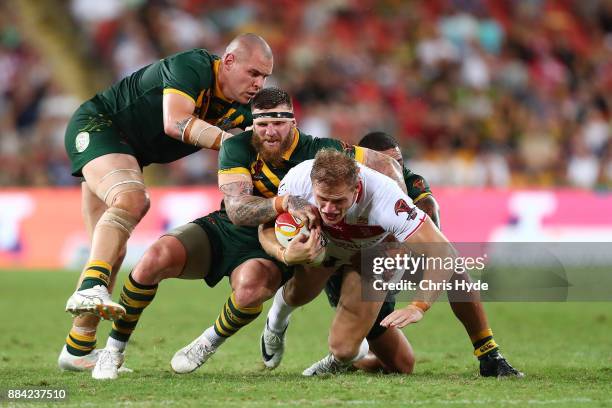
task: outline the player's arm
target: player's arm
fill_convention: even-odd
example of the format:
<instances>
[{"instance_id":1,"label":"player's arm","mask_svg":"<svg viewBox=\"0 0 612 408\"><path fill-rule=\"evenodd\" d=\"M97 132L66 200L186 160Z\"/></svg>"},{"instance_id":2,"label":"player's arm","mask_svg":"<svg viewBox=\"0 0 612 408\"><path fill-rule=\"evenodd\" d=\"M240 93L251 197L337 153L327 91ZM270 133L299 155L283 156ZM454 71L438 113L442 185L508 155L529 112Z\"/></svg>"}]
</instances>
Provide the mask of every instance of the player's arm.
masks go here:
<instances>
[{"instance_id":1,"label":"player's arm","mask_svg":"<svg viewBox=\"0 0 612 408\"><path fill-rule=\"evenodd\" d=\"M387 155L367 148L355 146L356 152L355 157L357 161L372 169L389 177L397 183L401 190L405 193L407 192L402 170L402 166L394 159Z\"/></svg>"},{"instance_id":2,"label":"player's arm","mask_svg":"<svg viewBox=\"0 0 612 408\"><path fill-rule=\"evenodd\" d=\"M442 291L441 284L449 281L453 271L432 269L430 270L426 268L423 273L423 280L431 282L434 285L428 285L429 288L436 288L426 290L420 289L416 292L412 302L405 307L394 311L383 319L379 324L384 327L392 327L403 328L409 324L418 322L422 319L425 313L435 301ZM426 257L439 257L442 259L455 258L457 255L453 247L428 217L419 228L418 232L410 236L404 243L404 251L408 253L424 253ZM422 251L416 252L414 250L415 246ZM440 283L440 287L435 285Z\"/></svg>"},{"instance_id":3,"label":"player's arm","mask_svg":"<svg viewBox=\"0 0 612 408\"><path fill-rule=\"evenodd\" d=\"M429 195L425 197L415 202L414 202L417 207L427 214L436 226L440 229L440 214L439 216L440 209L438 203L432 195Z\"/></svg>"},{"instance_id":4,"label":"player's arm","mask_svg":"<svg viewBox=\"0 0 612 408\"><path fill-rule=\"evenodd\" d=\"M223 194L226 211L233 224L241 226L256 226L274 220L279 213L288 212L295 217L306 221L309 226L315 227L319 225L318 215L312 205L302 198L288 195L281 195L269 198L253 196L253 184L250 175L239 173L237 174L219 174L219 187Z\"/></svg>"},{"instance_id":5,"label":"player's arm","mask_svg":"<svg viewBox=\"0 0 612 408\"><path fill-rule=\"evenodd\" d=\"M455 249L428 216L411 204L411 200L408 196L392 185L388 185L386 188L377 190L372 211L373 221L393 234L397 240L403 243L400 248L406 253L419 254L424 254L425 258L434 258L447 259L456 257ZM384 326L389 327L393 326L402 327L408 324L418 322L435 301L442 291L444 281L448 282L454 271L443 268L444 262L433 262L434 268L430 269L425 268L423 274L423 280L430 281L433 285L427 285L428 290L418 289L410 305L391 314L380 323Z\"/></svg>"},{"instance_id":6,"label":"player's arm","mask_svg":"<svg viewBox=\"0 0 612 408\"><path fill-rule=\"evenodd\" d=\"M384 327L393 327L402 328L409 324L418 322L422 319L425 313L435 301L442 291L442 284L449 281L453 271L443 269L429 269L425 268L423 274L423 280L431 282L433 285L426 285L429 289L425 290L420 287L416 292L412 302L404 308L395 310L381 321L380 325ZM404 251L408 253L423 253L427 258L434 257L443 259L456 258L456 251L429 218L426 218L422 225L419 227L418 232L412 235L405 241ZM415 246L419 249L415 252Z\"/></svg>"},{"instance_id":7,"label":"player's arm","mask_svg":"<svg viewBox=\"0 0 612 408\"><path fill-rule=\"evenodd\" d=\"M200 147L219 150L222 142L233 135L193 115L195 108L195 102L189 95L173 89L165 89L163 97L163 110L164 132L168 135L185 143Z\"/></svg>"},{"instance_id":8,"label":"player's arm","mask_svg":"<svg viewBox=\"0 0 612 408\"><path fill-rule=\"evenodd\" d=\"M303 264L307 264L314 261L324 249L321 245L320 232L320 228L313 229L308 237L303 234L298 234L289 244L286 249L281 245L276 238L274 221L260 225L258 230L260 243L267 254L288 265Z\"/></svg>"},{"instance_id":9,"label":"player's arm","mask_svg":"<svg viewBox=\"0 0 612 408\"><path fill-rule=\"evenodd\" d=\"M440 228L440 224L439 205L433 196L428 183L423 177L415 173L404 167L403 170L403 175L407 190L408 195L416 206L427 214L438 228Z\"/></svg>"},{"instance_id":10,"label":"player's arm","mask_svg":"<svg viewBox=\"0 0 612 408\"><path fill-rule=\"evenodd\" d=\"M255 226L275 219L278 214L288 210L288 206L289 196L285 195L268 198L253 196L253 184L250 175L244 174L219 174L219 187L224 196L224 202L226 211L230 219L235 225L244 226Z\"/></svg>"}]
</instances>

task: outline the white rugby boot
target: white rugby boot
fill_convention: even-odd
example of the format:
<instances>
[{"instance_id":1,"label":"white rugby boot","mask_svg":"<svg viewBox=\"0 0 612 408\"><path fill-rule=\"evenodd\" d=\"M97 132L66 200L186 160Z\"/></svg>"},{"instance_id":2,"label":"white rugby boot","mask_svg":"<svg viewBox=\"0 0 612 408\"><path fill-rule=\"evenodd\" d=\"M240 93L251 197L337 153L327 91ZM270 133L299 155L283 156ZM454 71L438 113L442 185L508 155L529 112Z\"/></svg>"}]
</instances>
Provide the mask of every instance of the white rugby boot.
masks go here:
<instances>
[{"instance_id":1,"label":"white rugby boot","mask_svg":"<svg viewBox=\"0 0 612 408\"><path fill-rule=\"evenodd\" d=\"M93 314L107 320L117 320L124 316L126 312L125 308L112 300L106 287L102 285L98 285L88 289L75 291L67 302L65 310L76 316L87 313Z\"/></svg>"},{"instance_id":2,"label":"white rugby boot","mask_svg":"<svg viewBox=\"0 0 612 408\"><path fill-rule=\"evenodd\" d=\"M67 349L66 345L64 345L59 356L58 361L58 365L61 370L66 371L89 371L93 369L96 364L100 351L101 350L96 349L92 350L89 354L82 356L75 356L69 353Z\"/></svg>"},{"instance_id":3,"label":"white rugby boot","mask_svg":"<svg viewBox=\"0 0 612 408\"><path fill-rule=\"evenodd\" d=\"M302 376L323 376L342 373L347 371L351 367L352 363L350 362L344 363L338 360L330 353L325 357L303 371Z\"/></svg>"},{"instance_id":4,"label":"white rugby boot","mask_svg":"<svg viewBox=\"0 0 612 408\"><path fill-rule=\"evenodd\" d=\"M186 374L194 371L206 362L216 351L217 347L213 346L207 338L203 334L175 353L171 361L171 366L174 371L179 374Z\"/></svg>"},{"instance_id":5,"label":"white rugby boot","mask_svg":"<svg viewBox=\"0 0 612 408\"><path fill-rule=\"evenodd\" d=\"M116 379L125 358L124 353L113 349L106 348L100 351L98 359L92 373L92 378L100 380L112 379Z\"/></svg>"},{"instance_id":6,"label":"white rugby boot","mask_svg":"<svg viewBox=\"0 0 612 408\"><path fill-rule=\"evenodd\" d=\"M268 321L266 320L265 326L260 339L260 348L263 362L266 368L273 369L280 365L283 356L285 344L285 334L288 326L280 333L273 332L268 325Z\"/></svg>"}]
</instances>

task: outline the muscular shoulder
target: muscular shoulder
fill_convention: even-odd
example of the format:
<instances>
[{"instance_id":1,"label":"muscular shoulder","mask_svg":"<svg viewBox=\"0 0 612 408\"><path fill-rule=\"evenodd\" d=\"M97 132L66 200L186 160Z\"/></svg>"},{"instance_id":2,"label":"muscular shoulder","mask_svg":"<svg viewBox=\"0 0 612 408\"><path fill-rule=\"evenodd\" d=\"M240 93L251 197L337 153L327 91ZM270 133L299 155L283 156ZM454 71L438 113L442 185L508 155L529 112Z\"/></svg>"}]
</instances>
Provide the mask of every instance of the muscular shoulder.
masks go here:
<instances>
[{"instance_id":1,"label":"muscular shoulder","mask_svg":"<svg viewBox=\"0 0 612 408\"><path fill-rule=\"evenodd\" d=\"M196 64L200 67L207 67L210 69L214 60L219 58L216 55L210 54L206 49L197 48L174 54L163 59L166 61L171 61L177 64Z\"/></svg>"},{"instance_id":2,"label":"muscular shoulder","mask_svg":"<svg viewBox=\"0 0 612 408\"><path fill-rule=\"evenodd\" d=\"M178 92L186 95L192 98L195 102L198 98L201 92L211 87L213 82L213 62L216 57L210 54L206 50L200 49L191 50L172 55L161 60L158 65L163 85L164 92Z\"/></svg>"},{"instance_id":3,"label":"muscular shoulder","mask_svg":"<svg viewBox=\"0 0 612 408\"><path fill-rule=\"evenodd\" d=\"M219 170L237 167L243 167L248 168L250 164L252 157L254 154L254 150L251 144L252 131L245 131L224 141L221 147L219 155Z\"/></svg>"}]
</instances>

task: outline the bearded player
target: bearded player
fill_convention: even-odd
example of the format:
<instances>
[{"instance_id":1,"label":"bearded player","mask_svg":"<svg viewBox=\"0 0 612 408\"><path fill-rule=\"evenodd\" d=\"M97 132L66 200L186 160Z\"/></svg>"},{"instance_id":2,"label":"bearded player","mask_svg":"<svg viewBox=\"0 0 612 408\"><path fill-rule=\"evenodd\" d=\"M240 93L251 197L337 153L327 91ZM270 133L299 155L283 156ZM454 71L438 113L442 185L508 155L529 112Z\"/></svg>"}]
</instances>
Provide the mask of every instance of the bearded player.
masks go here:
<instances>
[{"instance_id":1,"label":"bearded player","mask_svg":"<svg viewBox=\"0 0 612 408\"><path fill-rule=\"evenodd\" d=\"M198 368L230 337L252 321L261 313L263 302L273 296L281 285L292 275L292 269L285 264L293 261L291 252L286 254L285 262L276 260L262 249L258 239L257 228L259 224L273 220L281 212L288 211L316 227L318 221L317 214L308 202L291 196L276 196L279 182L292 167L312 157L323 148L332 148L378 170L394 176L397 183L403 185L399 164L387 156L371 150L348 145L335 139L319 139L302 133L296 126L291 99L286 92L276 88L264 88L252 100L253 130L234 136L222 145L219 158L219 184L224 196L224 208L176 229L161 238L148 249L128 278L121 294L120 305L127 309L126 315L114 322L107 344L92 374L96 379L115 379L124 358L124 351L143 311L154 298L160 281L167 278L202 279L210 286L214 286L225 276L229 276L232 292L215 322L191 343L176 353L171 362L172 367L176 373L188 373ZM301 274L296 271L296 280L302 279Z\"/></svg>"}]
</instances>

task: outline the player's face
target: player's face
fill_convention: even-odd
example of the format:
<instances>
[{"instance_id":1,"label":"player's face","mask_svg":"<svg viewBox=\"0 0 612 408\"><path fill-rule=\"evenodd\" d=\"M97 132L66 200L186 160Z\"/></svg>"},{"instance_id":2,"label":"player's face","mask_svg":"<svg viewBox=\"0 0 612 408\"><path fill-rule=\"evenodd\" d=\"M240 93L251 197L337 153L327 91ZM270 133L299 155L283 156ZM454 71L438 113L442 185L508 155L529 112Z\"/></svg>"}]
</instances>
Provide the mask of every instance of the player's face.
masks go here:
<instances>
[{"instance_id":1,"label":"player's face","mask_svg":"<svg viewBox=\"0 0 612 408\"><path fill-rule=\"evenodd\" d=\"M313 185L313 195L321 216L323 223L329 225L333 225L338 223L343 220L347 212L356 200L358 192L358 187L350 185L344 182L340 182L339 184L331 185L324 183L315 183Z\"/></svg>"},{"instance_id":2,"label":"player's face","mask_svg":"<svg viewBox=\"0 0 612 408\"><path fill-rule=\"evenodd\" d=\"M255 51L247 57L230 54L226 56L223 63L227 66L227 97L243 104L247 104L259 90L263 88L267 77L271 75L273 67L273 59L267 58L261 51Z\"/></svg>"},{"instance_id":3,"label":"player's face","mask_svg":"<svg viewBox=\"0 0 612 408\"><path fill-rule=\"evenodd\" d=\"M260 154L265 161L271 163L279 163L282 158L282 154L288 150L293 140L293 131L295 127L295 120L286 121L264 120L258 119L253 125L253 136L252 141L256 151ZM252 113L261 113L266 112L266 110L256 110ZM277 108L272 110L279 110Z\"/></svg>"}]
</instances>

